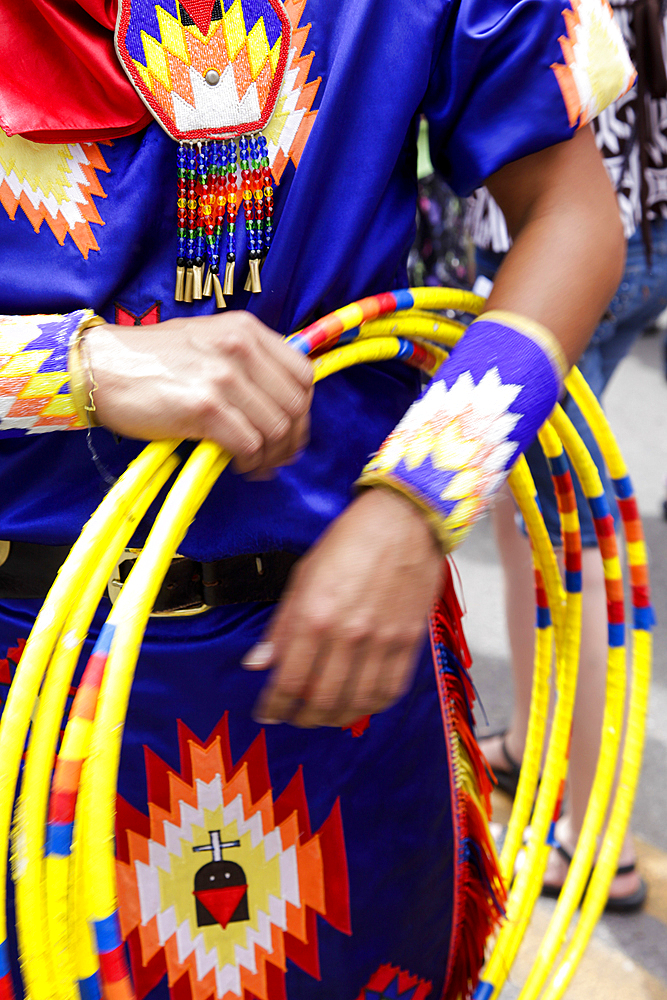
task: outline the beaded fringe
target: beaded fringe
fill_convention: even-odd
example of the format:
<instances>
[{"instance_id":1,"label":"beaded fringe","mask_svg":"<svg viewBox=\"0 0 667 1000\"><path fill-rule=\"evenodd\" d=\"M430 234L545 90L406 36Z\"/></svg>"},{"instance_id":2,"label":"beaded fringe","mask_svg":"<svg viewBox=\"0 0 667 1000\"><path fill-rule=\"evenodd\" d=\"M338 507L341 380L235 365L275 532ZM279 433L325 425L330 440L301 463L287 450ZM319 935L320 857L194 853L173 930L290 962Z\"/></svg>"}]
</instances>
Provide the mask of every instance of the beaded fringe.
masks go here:
<instances>
[{"instance_id":1,"label":"beaded fringe","mask_svg":"<svg viewBox=\"0 0 667 1000\"><path fill-rule=\"evenodd\" d=\"M450 751L450 772L455 844L454 904L449 964L442 1000L470 1000L478 983L487 939L503 918L506 894L500 873L498 859L489 828L492 782L475 738L472 708L475 698L473 686L468 673L471 661L461 624L462 614L453 584L449 567L442 594L431 616L431 639L446 737Z\"/></svg>"},{"instance_id":2,"label":"beaded fringe","mask_svg":"<svg viewBox=\"0 0 667 1000\"><path fill-rule=\"evenodd\" d=\"M260 271L273 238L273 185L266 138L261 133L236 139L215 140L193 144L180 143L177 154L178 192L177 204L178 250L175 292L176 301L190 302L215 295L217 309L226 308L225 295L233 295L236 257L236 222L240 187L244 212L249 268L245 289L257 293L261 292ZM223 256L225 265L223 278L221 272Z\"/></svg>"}]
</instances>

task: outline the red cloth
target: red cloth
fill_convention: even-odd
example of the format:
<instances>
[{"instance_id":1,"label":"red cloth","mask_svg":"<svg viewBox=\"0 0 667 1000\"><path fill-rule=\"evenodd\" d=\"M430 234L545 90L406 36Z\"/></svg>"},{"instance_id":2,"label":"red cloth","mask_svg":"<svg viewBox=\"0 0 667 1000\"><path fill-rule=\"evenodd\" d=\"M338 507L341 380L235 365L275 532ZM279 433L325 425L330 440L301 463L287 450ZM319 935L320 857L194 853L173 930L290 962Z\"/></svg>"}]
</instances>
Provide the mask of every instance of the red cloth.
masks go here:
<instances>
[{"instance_id":1,"label":"red cloth","mask_svg":"<svg viewBox=\"0 0 667 1000\"><path fill-rule=\"evenodd\" d=\"M38 142L64 142L112 138L137 132L153 119L135 91L116 57L113 40L118 0L0 0L0 126L9 135L19 134Z\"/></svg>"}]
</instances>

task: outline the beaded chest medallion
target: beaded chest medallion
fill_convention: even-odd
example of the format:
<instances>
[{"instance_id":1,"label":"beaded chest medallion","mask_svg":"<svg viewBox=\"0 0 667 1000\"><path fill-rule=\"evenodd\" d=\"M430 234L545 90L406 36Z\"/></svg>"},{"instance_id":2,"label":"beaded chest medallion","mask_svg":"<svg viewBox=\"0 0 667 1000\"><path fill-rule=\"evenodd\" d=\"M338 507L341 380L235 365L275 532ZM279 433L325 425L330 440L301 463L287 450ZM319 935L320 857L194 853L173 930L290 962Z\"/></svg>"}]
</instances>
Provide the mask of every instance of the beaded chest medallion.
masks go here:
<instances>
[{"instance_id":1,"label":"beaded chest medallion","mask_svg":"<svg viewBox=\"0 0 667 1000\"><path fill-rule=\"evenodd\" d=\"M261 292L260 269L272 241L273 187L266 140L261 131L272 117L286 72L292 25L281 0L139 0L120 0L115 37L119 59L139 95L166 132L178 142L178 248L175 299L189 302L214 295L219 309L225 306L224 294L233 294L238 202L243 201L250 269L246 289ZM219 273L224 259L224 281Z\"/></svg>"}]
</instances>

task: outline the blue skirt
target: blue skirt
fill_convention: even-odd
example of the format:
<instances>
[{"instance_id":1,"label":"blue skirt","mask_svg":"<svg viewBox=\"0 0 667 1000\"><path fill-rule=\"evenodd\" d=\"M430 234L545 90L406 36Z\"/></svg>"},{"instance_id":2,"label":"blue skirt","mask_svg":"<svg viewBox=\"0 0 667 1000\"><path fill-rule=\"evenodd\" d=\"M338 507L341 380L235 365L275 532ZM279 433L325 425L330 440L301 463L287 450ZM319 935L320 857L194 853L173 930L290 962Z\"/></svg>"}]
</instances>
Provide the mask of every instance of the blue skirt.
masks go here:
<instances>
[{"instance_id":1,"label":"blue skirt","mask_svg":"<svg viewBox=\"0 0 667 1000\"><path fill-rule=\"evenodd\" d=\"M243 670L239 660L262 634L272 609L263 604L212 609L198 617L151 619L132 690L122 750L117 827L119 913L137 995L157 1000L355 1000L366 997L451 998L474 985L485 937L498 911L491 847L473 835L469 800L457 777L457 753L471 753L470 693L455 621L446 609L440 614L440 632L422 653L412 688L393 708L354 728L303 730L286 725L260 727L251 712L267 675ZM36 601L0 605L0 653L7 649L6 681L39 608ZM81 659L79 675L109 608L104 601Z\"/></svg>"}]
</instances>

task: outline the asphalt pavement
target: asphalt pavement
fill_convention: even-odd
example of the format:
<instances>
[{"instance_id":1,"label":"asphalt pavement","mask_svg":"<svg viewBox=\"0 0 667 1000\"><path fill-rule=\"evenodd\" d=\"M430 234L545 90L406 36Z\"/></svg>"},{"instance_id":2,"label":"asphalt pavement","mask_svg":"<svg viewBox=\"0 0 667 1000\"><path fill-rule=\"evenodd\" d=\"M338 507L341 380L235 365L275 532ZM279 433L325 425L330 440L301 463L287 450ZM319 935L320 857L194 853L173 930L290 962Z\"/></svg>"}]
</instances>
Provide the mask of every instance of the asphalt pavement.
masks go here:
<instances>
[{"instance_id":1,"label":"asphalt pavement","mask_svg":"<svg viewBox=\"0 0 667 1000\"><path fill-rule=\"evenodd\" d=\"M636 840L640 868L649 885L649 895L644 911L634 915L605 915L596 930L580 968L564 996L570 1000L667 1000L667 525L662 511L667 473L667 387L662 366L662 333L643 337L616 371L603 402L634 482L649 551L653 601L657 616L651 695L644 763L632 824ZM456 557L467 607L466 632L473 657L473 674L492 729L508 721L512 696L508 647L502 601L502 577L488 518L479 523ZM539 901L526 939L501 1000L516 1000L555 904L545 899ZM502 821L508 815L509 803L501 793L493 793L496 818Z\"/></svg>"}]
</instances>

